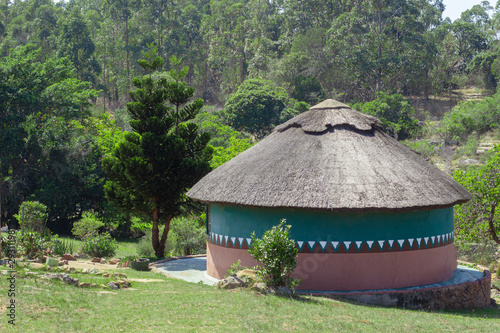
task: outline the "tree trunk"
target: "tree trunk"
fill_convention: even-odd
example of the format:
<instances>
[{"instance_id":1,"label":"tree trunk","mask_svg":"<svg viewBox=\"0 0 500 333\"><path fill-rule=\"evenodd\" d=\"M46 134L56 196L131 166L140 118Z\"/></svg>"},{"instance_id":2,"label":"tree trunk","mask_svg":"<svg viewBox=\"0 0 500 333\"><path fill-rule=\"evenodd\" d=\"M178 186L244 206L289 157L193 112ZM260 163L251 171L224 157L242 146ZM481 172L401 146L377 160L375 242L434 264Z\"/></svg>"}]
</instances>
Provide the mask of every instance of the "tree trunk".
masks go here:
<instances>
[{"instance_id":1,"label":"tree trunk","mask_svg":"<svg viewBox=\"0 0 500 333\"><path fill-rule=\"evenodd\" d=\"M493 222L494 220L497 203L493 203L491 209L489 216L488 222L489 226L489 231L492 238L497 244L500 244L500 241L496 232L496 230Z\"/></svg>"},{"instance_id":2,"label":"tree trunk","mask_svg":"<svg viewBox=\"0 0 500 333\"><path fill-rule=\"evenodd\" d=\"M154 200L155 206L153 212L153 216L152 239L152 243L155 254L157 258L163 258L165 255L165 251L166 243L168 235L170 228L170 224L173 217L174 216L168 215L165 222L165 227L160 240L159 235L159 210L156 204L157 202L156 199Z\"/></svg>"}]
</instances>

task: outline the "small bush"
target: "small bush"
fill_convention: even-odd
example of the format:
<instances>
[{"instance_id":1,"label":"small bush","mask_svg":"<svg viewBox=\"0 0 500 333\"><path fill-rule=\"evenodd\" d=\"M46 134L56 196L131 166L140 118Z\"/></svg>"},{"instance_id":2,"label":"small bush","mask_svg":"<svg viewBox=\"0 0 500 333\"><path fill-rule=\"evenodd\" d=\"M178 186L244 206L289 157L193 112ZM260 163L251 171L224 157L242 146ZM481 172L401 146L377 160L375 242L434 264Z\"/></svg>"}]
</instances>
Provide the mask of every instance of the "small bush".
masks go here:
<instances>
[{"instance_id":1,"label":"small bush","mask_svg":"<svg viewBox=\"0 0 500 333\"><path fill-rule=\"evenodd\" d=\"M198 254L206 252L206 229L204 224L204 220L198 217L180 217L172 220L172 228L170 237L174 239L175 252L185 255Z\"/></svg>"},{"instance_id":2,"label":"small bush","mask_svg":"<svg viewBox=\"0 0 500 333\"><path fill-rule=\"evenodd\" d=\"M25 228L25 231L43 232L45 230L47 218L48 218L47 207L43 204L37 201L24 201L21 205L19 209L19 213L13 216L19 221L21 226ZM22 224L24 219L24 225Z\"/></svg>"},{"instance_id":3,"label":"small bush","mask_svg":"<svg viewBox=\"0 0 500 333\"><path fill-rule=\"evenodd\" d=\"M482 265L487 266L495 261L495 256L497 249L497 244L493 241L484 242L478 243L469 243L457 241L455 244L457 248L457 255L458 259Z\"/></svg>"},{"instance_id":4,"label":"small bush","mask_svg":"<svg viewBox=\"0 0 500 333\"><path fill-rule=\"evenodd\" d=\"M402 95L398 94L388 95L382 92L378 92L374 101L363 103L358 103L352 106L353 108L359 111L379 118L385 131L399 140L403 140L420 134L422 130L417 119L415 117L415 111L411 103L405 100Z\"/></svg>"},{"instance_id":5,"label":"small bush","mask_svg":"<svg viewBox=\"0 0 500 333\"><path fill-rule=\"evenodd\" d=\"M84 212L81 219L74 223L72 231L72 234L76 237L83 240L96 237L98 233L99 228L103 227L104 223L98 219L95 215L89 212Z\"/></svg>"},{"instance_id":6,"label":"small bush","mask_svg":"<svg viewBox=\"0 0 500 333\"><path fill-rule=\"evenodd\" d=\"M285 225L286 221L284 218L278 226L274 226L271 230L265 232L262 239L257 239L255 233L251 233L252 243L249 252L253 258L263 264L259 269L260 274L262 275L267 285L274 286L283 286L294 287L300 282L291 278L290 275L297 265L296 260L299 251L295 246L295 241L289 238L291 225Z\"/></svg>"},{"instance_id":7,"label":"small bush","mask_svg":"<svg viewBox=\"0 0 500 333\"><path fill-rule=\"evenodd\" d=\"M17 255L25 255L27 258L32 259L42 257L50 252L50 236L44 236L37 232L26 232L21 237L20 233L17 238L18 242Z\"/></svg>"},{"instance_id":8,"label":"small bush","mask_svg":"<svg viewBox=\"0 0 500 333\"><path fill-rule=\"evenodd\" d=\"M433 145L425 141L416 141L416 142L408 140L405 140L401 142L408 147L412 149L421 155L421 157L426 159L429 158L435 154L434 147Z\"/></svg>"},{"instance_id":9,"label":"small bush","mask_svg":"<svg viewBox=\"0 0 500 333\"><path fill-rule=\"evenodd\" d=\"M75 246L73 242L69 239L59 239L56 234L56 236L51 241L51 249L53 254L62 256L63 255L67 253L71 254L75 252Z\"/></svg>"},{"instance_id":10,"label":"small bush","mask_svg":"<svg viewBox=\"0 0 500 333\"><path fill-rule=\"evenodd\" d=\"M154 257L155 253L153 248L152 243L151 231L149 231L139 241L137 245L137 253L139 257Z\"/></svg>"},{"instance_id":11,"label":"small bush","mask_svg":"<svg viewBox=\"0 0 500 333\"><path fill-rule=\"evenodd\" d=\"M102 234L94 237L86 239L84 244L82 248L82 252L90 256L95 257L112 257L116 252L117 246L116 241L109 236L109 234Z\"/></svg>"}]
</instances>

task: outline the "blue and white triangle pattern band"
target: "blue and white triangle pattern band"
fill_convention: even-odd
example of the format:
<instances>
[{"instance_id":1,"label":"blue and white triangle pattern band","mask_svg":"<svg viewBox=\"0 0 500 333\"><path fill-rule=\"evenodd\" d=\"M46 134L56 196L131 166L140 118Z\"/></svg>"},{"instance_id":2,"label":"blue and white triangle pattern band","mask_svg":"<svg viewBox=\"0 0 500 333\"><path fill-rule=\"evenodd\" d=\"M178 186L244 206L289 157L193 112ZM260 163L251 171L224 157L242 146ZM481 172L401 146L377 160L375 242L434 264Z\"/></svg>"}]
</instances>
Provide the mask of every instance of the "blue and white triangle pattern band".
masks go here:
<instances>
[{"instance_id":1,"label":"blue and white triangle pattern band","mask_svg":"<svg viewBox=\"0 0 500 333\"><path fill-rule=\"evenodd\" d=\"M375 249L378 252L409 250L414 250L430 248L447 245L453 242L454 238L454 231L450 233L405 239L391 239L355 240L338 240L328 241L322 240L318 241L312 240L296 240L296 246L300 252L325 252L329 249L334 252L354 252L367 251L371 252ZM252 242L251 238L229 235L225 235L214 233L210 233L207 237L208 242L218 245L233 248L249 248Z\"/></svg>"}]
</instances>

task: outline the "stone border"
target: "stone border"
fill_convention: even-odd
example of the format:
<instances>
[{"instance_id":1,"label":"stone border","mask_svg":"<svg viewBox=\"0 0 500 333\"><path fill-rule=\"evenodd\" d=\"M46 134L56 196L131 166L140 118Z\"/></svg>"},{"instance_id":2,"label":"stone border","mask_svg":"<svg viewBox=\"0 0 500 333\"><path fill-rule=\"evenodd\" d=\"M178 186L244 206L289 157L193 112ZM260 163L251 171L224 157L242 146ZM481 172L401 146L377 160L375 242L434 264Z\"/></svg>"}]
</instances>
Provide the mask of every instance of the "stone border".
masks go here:
<instances>
[{"instance_id":1,"label":"stone border","mask_svg":"<svg viewBox=\"0 0 500 333\"><path fill-rule=\"evenodd\" d=\"M342 298L354 300L362 303L401 308L433 310L450 309L485 308L495 305L491 298L491 274L489 270L484 270L482 278L477 280L449 286L424 288L411 290L389 290L345 293L341 292L321 293L303 293L306 294L330 298Z\"/></svg>"}]
</instances>

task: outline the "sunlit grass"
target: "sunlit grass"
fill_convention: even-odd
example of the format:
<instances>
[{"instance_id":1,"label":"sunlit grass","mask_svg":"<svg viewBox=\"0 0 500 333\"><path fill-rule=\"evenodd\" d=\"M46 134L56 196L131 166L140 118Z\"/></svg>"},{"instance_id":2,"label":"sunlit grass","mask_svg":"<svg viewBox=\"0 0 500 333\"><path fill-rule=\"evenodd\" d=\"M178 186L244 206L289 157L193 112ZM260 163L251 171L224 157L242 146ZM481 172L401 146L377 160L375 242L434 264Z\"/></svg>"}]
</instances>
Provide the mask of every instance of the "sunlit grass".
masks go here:
<instances>
[{"instance_id":1,"label":"sunlit grass","mask_svg":"<svg viewBox=\"0 0 500 333\"><path fill-rule=\"evenodd\" d=\"M361 332L426 332L467 331L490 332L500 331L500 309L485 309L429 312L361 305L350 302L309 297L300 299L293 299L274 296L264 296L250 291L240 290L226 291L207 286L167 278L163 275L152 272L138 272L127 269L118 271L126 274L132 281L132 288L105 292L101 289L84 289L40 279L17 278L16 282L17 294L16 326L8 329L14 332L90 332L106 331L111 332L195 331L200 332L227 332L233 330L249 332L298 331ZM0 310L0 327L6 327L5 305ZM0 299L1 304L6 304L9 300L6 293L2 291ZM0 281L0 290L7 290L7 281L4 277ZM133 282L137 278L144 282Z\"/></svg>"}]
</instances>

